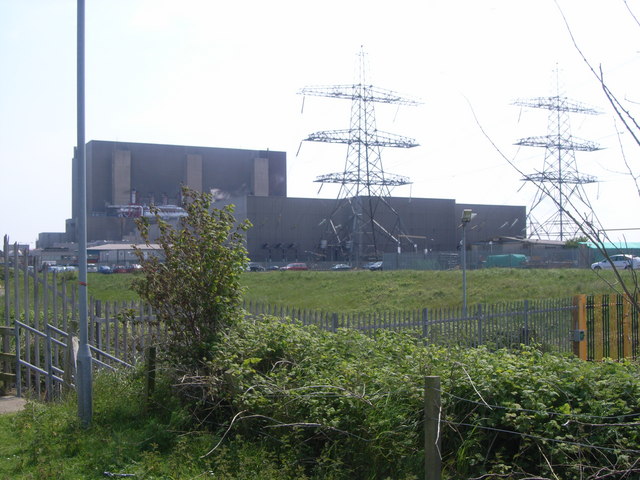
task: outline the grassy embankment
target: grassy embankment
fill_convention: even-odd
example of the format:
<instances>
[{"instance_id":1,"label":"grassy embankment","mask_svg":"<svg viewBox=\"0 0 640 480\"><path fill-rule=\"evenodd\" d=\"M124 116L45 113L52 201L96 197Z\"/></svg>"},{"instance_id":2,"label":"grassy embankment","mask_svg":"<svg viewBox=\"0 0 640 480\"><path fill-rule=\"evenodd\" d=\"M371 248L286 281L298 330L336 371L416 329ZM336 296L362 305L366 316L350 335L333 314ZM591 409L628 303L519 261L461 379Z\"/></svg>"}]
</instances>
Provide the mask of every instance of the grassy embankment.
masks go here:
<instances>
[{"instance_id":1,"label":"grassy embankment","mask_svg":"<svg viewBox=\"0 0 640 480\"><path fill-rule=\"evenodd\" d=\"M369 312L379 310L389 310L430 308L459 305L461 300L462 275L460 271L415 271L406 270L382 272L359 271L325 272L264 272L246 273L241 280L246 288L245 300L270 304L327 311L350 312ZM612 272L597 273L583 269L530 270L511 269L486 269L467 272L468 303L496 303L527 299L549 299L570 297L576 294L606 293L610 290L604 279L614 281ZM108 275L90 274L89 279L90 295L101 300L132 300L137 298L130 286L133 275L121 274Z\"/></svg>"}]
</instances>

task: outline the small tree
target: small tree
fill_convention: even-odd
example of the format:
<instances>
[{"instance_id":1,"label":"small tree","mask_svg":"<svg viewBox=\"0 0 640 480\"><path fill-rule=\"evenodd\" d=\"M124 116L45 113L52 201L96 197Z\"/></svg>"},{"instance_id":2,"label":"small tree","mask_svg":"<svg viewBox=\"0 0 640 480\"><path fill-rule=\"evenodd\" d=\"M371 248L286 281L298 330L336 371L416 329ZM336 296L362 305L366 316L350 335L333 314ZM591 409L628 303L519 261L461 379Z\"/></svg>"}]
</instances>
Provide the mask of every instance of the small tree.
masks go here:
<instances>
[{"instance_id":1,"label":"small tree","mask_svg":"<svg viewBox=\"0 0 640 480\"><path fill-rule=\"evenodd\" d=\"M181 218L177 227L162 219L156 209L155 216L159 232L155 242L150 236L150 222L144 218L138 219L138 228L144 241L149 245L153 242L159 245L159 255L148 255L139 248L133 249L143 268L143 275L133 283L135 291L153 307L159 321L166 325L170 334L167 346L167 353L174 366L185 373L197 371L204 361L209 359L219 330L233 323L241 313L241 301L242 289L238 280L248 260L243 233L252 225L246 220L237 224L233 215L234 208L232 204L221 209L211 208L212 195L193 191L184 186L182 191L187 216Z\"/></svg>"}]
</instances>

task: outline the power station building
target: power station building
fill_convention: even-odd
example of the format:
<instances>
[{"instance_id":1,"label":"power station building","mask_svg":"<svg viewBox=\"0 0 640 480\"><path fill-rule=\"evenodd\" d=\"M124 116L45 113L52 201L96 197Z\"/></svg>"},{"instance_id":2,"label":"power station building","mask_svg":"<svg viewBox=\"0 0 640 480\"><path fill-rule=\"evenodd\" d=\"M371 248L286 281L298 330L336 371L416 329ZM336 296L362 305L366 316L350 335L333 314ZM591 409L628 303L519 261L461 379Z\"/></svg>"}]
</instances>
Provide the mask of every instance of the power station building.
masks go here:
<instances>
[{"instance_id":1,"label":"power station building","mask_svg":"<svg viewBox=\"0 0 640 480\"><path fill-rule=\"evenodd\" d=\"M209 192L220 205L234 203L236 219L249 219L254 226L247 232L247 246L250 258L255 261L363 261L368 259L358 258L355 245L333 244L325 238L327 218L335 211L337 199L287 198L286 152L102 141L90 141L86 147L87 198L87 241L139 241L134 218L147 215L150 205L156 205L167 219L178 218L182 215L180 192L183 185L202 192ZM452 199L405 198L392 197L384 199L402 221L403 239L381 244L385 253L397 252L399 248L404 252L456 251L461 239L460 219L463 209L471 208L477 215L466 229L467 243L488 241L496 237L526 237L526 207L520 206L458 204ZM72 218L67 221L65 238L69 241L77 241L76 225L80 207L78 191L77 160L74 155L73 175ZM383 216L376 219L382 226L397 219ZM333 222L350 221L346 219L333 218ZM355 200L370 201L366 196Z\"/></svg>"}]
</instances>

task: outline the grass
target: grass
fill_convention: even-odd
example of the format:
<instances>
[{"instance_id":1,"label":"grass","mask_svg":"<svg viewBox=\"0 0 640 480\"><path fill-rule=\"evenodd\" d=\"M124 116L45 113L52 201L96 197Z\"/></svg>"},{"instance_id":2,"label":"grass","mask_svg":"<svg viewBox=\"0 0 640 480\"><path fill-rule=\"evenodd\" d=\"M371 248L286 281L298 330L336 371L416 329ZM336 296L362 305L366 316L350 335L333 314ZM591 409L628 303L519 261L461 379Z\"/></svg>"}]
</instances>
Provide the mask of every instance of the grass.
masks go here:
<instances>
[{"instance_id":1,"label":"grass","mask_svg":"<svg viewBox=\"0 0 640 480\"><path fill-rule=\"evenodd\" d=\"M384 272L356 271L334 272L269 272L248 274L243 277L247 300L263 302L294 307L345 312L369 312L379 310L434 308L461 304L462 276L461 271L418 271L404 270ZM485 269L467 272L468 303L496 303L527 299L541 299L569 297L578 294L604 293L610 290L603 278L613 280L612 272L605 272L601 277L589 270L574 269L564 270Z\"/></svg>"},{"instance_id":2,"label":"grass","mask_svg":"<svg viewBox=\"0 0 640 480\"><path fill-rule=\"evenodd\" d=\"M375 272L358 270L334 272L322 271L280 272L256 272L243 275L242 282L246 289L245 300L250 301L317 310L364 313L381 310L416 309L459 305L461 301L462 275L461 271L420 271L408 270ZM495 269L467 271L468 303L496 303L527 299L565 298L578 294L607 293L610 289L605 281L614 281L613 272L604 271L599 274L587 269ZM89 295L102 300L134 300L138 297L131 289L132 274L117 274L111 275L89 274Z\"/></svg>"},{"instance_id":3,"label":"grass","mask_svg":"<svg viewBox=\"0 0 640 480\"><path fill-rule=\"evenodd\" d=\"M164 414L145 415L141 393L143 389L139 376L123 373L98 375L94 384L94 421L89 429L81 429L77 415L77 406L73 394L59 402L45 405L35 402L28 402L25 410L19 413L0 416L0 479L91 479L105 478L105 472L119 473L124 472L137 474L135 478L192 478L206 469L198 460L200 455L195 454L204 450L211 443L210 436L204 446L200 435L194 433L190 443L198 443L197 450L190 446L188 454L182 455L178 447L180 440L178 429L182 420ZM167 451L172 451L172 455L161 459ZM176 409L171 413L179 415L180 410Z\"/></svg>"},{"instance_id":4,"label":"grass","mask_svg":"<svg viewBox=\"0 0 640 480\"><path fill-rule=\"evenodd\" d=\"M88 277L89 295L97 299L105 301L130 301L139 299L138 295L132 290L131 285L133 280L139 274L111 274L89 273Z\"/></svg>"}]
</instances>

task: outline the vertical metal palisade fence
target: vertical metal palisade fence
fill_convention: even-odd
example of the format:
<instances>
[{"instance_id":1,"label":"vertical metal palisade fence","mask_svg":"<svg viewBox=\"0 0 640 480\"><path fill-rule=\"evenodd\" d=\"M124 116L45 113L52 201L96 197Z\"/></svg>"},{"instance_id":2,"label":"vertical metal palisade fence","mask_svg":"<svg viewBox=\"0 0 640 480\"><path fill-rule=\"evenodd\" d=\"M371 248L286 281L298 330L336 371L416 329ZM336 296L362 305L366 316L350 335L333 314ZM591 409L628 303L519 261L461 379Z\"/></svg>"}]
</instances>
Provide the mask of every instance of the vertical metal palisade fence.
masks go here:
<instances>
[{"instance_id":1,"label":"vertical metal palisade fence","mask_svg":"<svg viewBox=\"0 0 640 480\"><path fill-rule=\"evenodd\" d=\"M2 285L4 292L2 316L2 354L0 391L6 390L13 383L19 396L26 389L32 394L49 399L66 387L71 388L75 386L75 359L77 347L79 301L77 291L77 277L69 272L50 272L46 269L39 271L28 265L28 252L19 250L17 245L9 246L5 236L2 275L4 279ZM88 307L89 312L88 339L92 353L92 362L95 368L114 368L118 366L130 366L143 358L145 347L158 345L167 333L156 320L155 314L150 307L139 302L106 302L90 299Z\"/></svg>"},{"instance_id":2,"label":"vertical metal palisade fence","mask_svg":"<svg viewBox=\"0 0 640 480\"><path fill-rule=\"evenodd\" d=\"M253 315L270 315L299 322L303 325L314 325L321 329L334 332L341 328L356 330L369 334L382 330L402 331L424 337L427 343L446 345L458 345L470 347L488 345L498 348L535 344L548 351L572 353L573 343L574 315L576 308L572 299L510 302L498 305L477 305L468 309L465 315L461 307L455 307L372 313L334 313L248 302L244 304L245 311Z\"/></svg>"},{"instance_id":3,"label":"vertical metal palisade fence","mask_svg":"<svg viewBox=\"0 0 640 480\"><path fill-rule=\"evenodd\" d=\"M334 332L344 328L371 335L380 330L400 331L423 338L427 344L474 346L487 345L493 348L510 348L533 344L548 352L573 353L586 360L640 358L640 328L638 311L630 299L621 295L578 296L573 298L550 300L528 300L491 305L472 305L464 313L461 307L435 308L367 313L339 313L278 306L248 301L242 304L247 316L269 315ZM0 390L12 381L19 390L23 386L38 395L47 397L64 386L73 387L74 344L78 326L77 278L67 272L38 271L28 264L28 251L19 252L17 244L10 246L5 236L2 272L4 296L0 332L2 338ZM158 346L160 351L168 333L166 325L159 323L151 307L140 302L110 302L89 299L89 339L96 368L135 364L143 358L146 347Z\"/></svg>"},{"instance_id":4,"label":"vertical metal palisade fence","mask_svg":"<svg viewBox=\"0 0 640 480\"><path fill-rule=\"evenodd\" d=\"M638 293L633 300L622 294L591 295L586 297L586 318L587 356L588 360L600 360L607 358L618 360L626 358L636 359L640 358L640 339L639 312L635 307L638 303Z\"/></svg>"}]
</instances>

